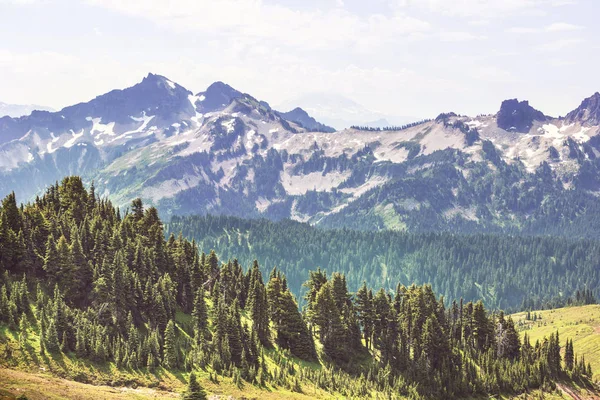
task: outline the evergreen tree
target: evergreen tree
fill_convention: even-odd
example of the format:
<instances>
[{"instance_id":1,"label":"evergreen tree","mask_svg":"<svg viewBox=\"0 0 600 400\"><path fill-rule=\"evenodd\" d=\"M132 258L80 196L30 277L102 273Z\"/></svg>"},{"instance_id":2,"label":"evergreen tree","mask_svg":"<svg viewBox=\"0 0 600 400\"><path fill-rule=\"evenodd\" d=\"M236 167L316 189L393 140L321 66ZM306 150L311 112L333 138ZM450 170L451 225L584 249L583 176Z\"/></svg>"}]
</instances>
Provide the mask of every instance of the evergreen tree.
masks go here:
<instances>
[{"instance_id":1,"label":"evergreen tree","mask_svg":"<svg viewBox=\"0 0 600 400\"><path fill-rule=\"evenodd\" d=\"M20 317L19 328L19 342L22 349L24 349L26 346L28 338L28 332L29 324L27 318L27 317L24 312Z\"/></svg>"},{"instance_id":2,"label":"evergreen tree","mask_svg":"<svg viewBox=\"0 0 600 400\"><path fill-rule=\"evenodd\" d=\"M177 356L177 348L175 330L175 325L173 320L169 320L164 333L163 360L164 367L173 369L178 367Z\"/></svg>"},{"instance_id":3,"label":"evergreen tree","mask_svg":"<svg viewBox=\"0 0 600 400\"><path fill-rule=\"evenodd\" d=\"M565 348L564 358L565 370L570 372L573 370L574 366L574 360L573 343L571 338L571 340L567 339L566 343Z\"/></svg>"},{"instance_id":4,"label":"evergreen tree","mask_svg":"<svg viewBox=\"0 0 600 400\"><path fill-rule=\"evenodd\" d=\"M51 234L47 239L46 244L44 262L43 268L46 273L51 285L53 285L58 282L58 278L60 274L61 261L58 254L56 247L56 243L54 238Z\"/></svg>"},{"instance_id":5,"label":"evergreen tree","mask_svg":"<svg viewBox=\"0 0 600 400\"><path fill-rule=\"evenodd\" d=\"M59 352L60 347L58 333L56 328L56 324L54 320L51 320L49 324L46 333L45 331L46 336L44 339L45 349L53 353Z\"/></svg>"},{"instance_id":6,"label":"evergreen tree","mask_svg":"<svg viewBox=\"0 0 600 400\"><path fill-rule=\"evenodd\" d=\"M208 314L205 300L204 296L205 296L204 290L201 286L195 295L193 310L192 314L194 330L195 340L198 345L204 337L205 339L208 332Z\"/></svg>"},{"instance_id":7,"label":"evergreen tree","mask_svg":"<svg viewBox=\"0 0 600 400\"><path fill-rule=\"evenodd\" d=\"M203 400L207 399L206 393L202 387L198 382L195 375L193 371L189 376L189 380L186 392L183 394L182 399L187 400Z\"/></svg>"},{"instance_id":8,"label":"evergreen tree","mask_svg":"<svg viewBox=\"0 0 600 400\"><path fill-rule=\"evenodd\" d=\"M268 313L269 313L267 296L261 273L256 259L250 272L250 288L248 296L247 307L253 322L253 329L257 332L259 339L263 346L270 347L269 318Z\"/></svg>"},{"instance_id":9,"label":"evergreen tree","mask_svg":"<svg viewBox=\"0 0 600 400\"><path fill-rule=\"evenodd\" d=\"M315 320L315 324L318 328L320 340L323 344L326 354L334 360L346 360L348 355L344 350L345 333L340 312L336 305L331 284L325 283L321 288L317 294L314 304Z\"/></svg>"},{"instance_id":10,"label":"evergreen tree","mask_svg":"<svg viewBox=\"0 0 600 400\"><path fill-rule=\"evenodd\" d=\"M366 346L368 348L370 344L370 341L373 329L373 316L374 314L372 300L372 294L370 298L365 281L359 290L356 295L356 306L358 314L358 318L361 325Z\"/></svg>"}]
</instances>

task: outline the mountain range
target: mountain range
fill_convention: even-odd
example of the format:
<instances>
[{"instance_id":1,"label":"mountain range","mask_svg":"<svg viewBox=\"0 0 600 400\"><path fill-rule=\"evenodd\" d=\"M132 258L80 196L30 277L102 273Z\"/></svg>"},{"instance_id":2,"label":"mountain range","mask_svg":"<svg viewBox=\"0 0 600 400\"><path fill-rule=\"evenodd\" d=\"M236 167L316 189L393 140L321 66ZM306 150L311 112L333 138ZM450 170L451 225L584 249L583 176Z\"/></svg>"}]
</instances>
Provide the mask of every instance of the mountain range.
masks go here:
<instances>
[{"instance_id":1,"label":"mountain range","mask_svg":"<svg viewBox=\"0 0 600 400\"><path fill-rule=\"evenodd\" d=\"M278 108L285 109L291 109L299 106L323 123L330 125L338 129L343 129L355 125L375 127L383 127L393 125L400 125L412 122L420 118L407 116L391 115L378 111L372 110L353 100L340 94L316 92L314 93L309 93L294 97L280 104Z\"/></svg>"},{"instance_id":2,"label":"mountain range","mask_svg":"<svg viewBox=\"0 0 600 400\"><path fill-rule=\"evenodd\" d=\"M515 232L584 236L600 234L595 219L600 213L600 93L593 94L563 118L550 117L532 107L527 101L505 100L495 114L470 117L449 112L432 119L387 129L355 128L338 131L313 119L303 108L280 113L268 104L218 81L197 94L162 76L150 74L133 87L109 92L87 102L70 106L56 112L34 111L28 116L0 118L0 193L3 197L12 190L25 202L65 175L76 174L95 184L96 191L123 208L138 196L158 208L163 216L213 213L274 219L289 218L328 227L349 227L361 229L404 229L412 231Z\"/></svg>"},{"instance_id":3,"label":"mountain range","mask_svg":"<svg viewBox=\"0 0 600 400\"><path fill-rule=\"evenodd\" d=\"M43 106L31 104L30 105L10 104L0 102L0 117L4 116L17 117L28 115L34 110L51 111L55 110L50 107Z\"/></svg>"}]
</instances>

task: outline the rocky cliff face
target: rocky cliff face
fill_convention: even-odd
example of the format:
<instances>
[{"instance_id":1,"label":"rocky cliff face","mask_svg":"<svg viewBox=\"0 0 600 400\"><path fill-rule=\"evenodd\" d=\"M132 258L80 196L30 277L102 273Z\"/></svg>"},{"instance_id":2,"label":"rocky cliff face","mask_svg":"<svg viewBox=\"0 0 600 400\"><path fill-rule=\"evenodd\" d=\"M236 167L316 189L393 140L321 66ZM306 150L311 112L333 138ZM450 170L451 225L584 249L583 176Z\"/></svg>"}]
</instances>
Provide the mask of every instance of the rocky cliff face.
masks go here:
<instances>
[{"instance_id":1,"label":"rocky cliff face","mask_svg":"<svg viewBox=\"0 0 600 400\"><path fill-rule=\"evenodd\" d=\"M565 119L570 123L577 123L589 125L594 126L600 124L600 93L596 92L595 94L590 97L585 99L578 108L568 113Z\"/></svg>"},{"instance_id":2,"label":"rocky cliff face","mask_svg":"<svg viewBox=\"0 0 600 400\"><path fill-rule=\"evenodd\" d=\"M507 131L511 131L523 133L529 132L533 125L533 121L544 121L548 119L543 113L535 109L529 105L528 101L522 101L520 102L516 99L512 99L503 101L500 110L497 115L497 126Z\"/></svg>"}]
</instances>

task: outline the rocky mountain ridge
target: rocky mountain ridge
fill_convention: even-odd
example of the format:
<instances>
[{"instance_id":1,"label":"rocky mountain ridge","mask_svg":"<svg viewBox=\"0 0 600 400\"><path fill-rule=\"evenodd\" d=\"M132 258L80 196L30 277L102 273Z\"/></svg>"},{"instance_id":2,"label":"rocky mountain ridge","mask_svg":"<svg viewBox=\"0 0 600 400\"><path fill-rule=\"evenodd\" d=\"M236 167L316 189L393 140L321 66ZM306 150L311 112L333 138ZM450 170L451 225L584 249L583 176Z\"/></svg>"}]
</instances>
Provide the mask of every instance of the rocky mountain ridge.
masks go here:
<instances>
[{"instance_id":1,"label":"rocky mountain ridge","mask_svg":"<svg viewBox=\"0 0 600 400\"><path fill-rule=\"evenodd\" d=\"M165 215L217 213L248 217L289 218L329 226L349 226L365 229L390 228L416 230L459 229L473 231L522 228L523 222L549 218L548 204L563 204L565 196L578 196L577 209L568 211L579 217L596 205L595 194L600 192L600 149L597 93L563 118L550 118L523 101L505 100L497 114L469 117L446 112L437 118L388 130L347 129L333 132L300 109L285 113L273 109L266 103L218 81L196 94L162 76L149 74L140 83L55 112L35 112L25 118L0 117L0 195L16 187L20 199L28 199L64 175L77 173L94 182L100 192L122 207L140 195ZM574 219L559 209L566 222Z\"/></svg>"}]
</instances>

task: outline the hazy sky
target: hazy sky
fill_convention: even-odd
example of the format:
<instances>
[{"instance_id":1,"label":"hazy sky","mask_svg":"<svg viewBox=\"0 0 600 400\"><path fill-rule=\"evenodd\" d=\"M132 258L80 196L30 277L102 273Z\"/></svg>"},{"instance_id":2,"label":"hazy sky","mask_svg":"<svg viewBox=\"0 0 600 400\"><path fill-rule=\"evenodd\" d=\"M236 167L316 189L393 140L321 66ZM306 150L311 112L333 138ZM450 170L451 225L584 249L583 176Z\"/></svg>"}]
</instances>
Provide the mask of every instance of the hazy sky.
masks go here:
<instances>
[{"instance_id":1,"label":"hazy sky","mask_svg":"<svg viewBox=\"0 0 600 400\"><path fill-rule=\"evenodd\" d=\"M274 105L309 92L339 93L375 110L388 114L433 117L444 110L466 114L495 113L504 98L528 99L532 105L550 115L563 115L578 105L582 99L600 90L600 29L597 22L600 6L597 0L215 0L100 0L78 1L54 0L0 0L0 101L12 103L36 103L58 108L90 99L109 90L133 85L149 72L162 74L197 93L214 81L221 80Z\"/></svg>"}]
</instances>

